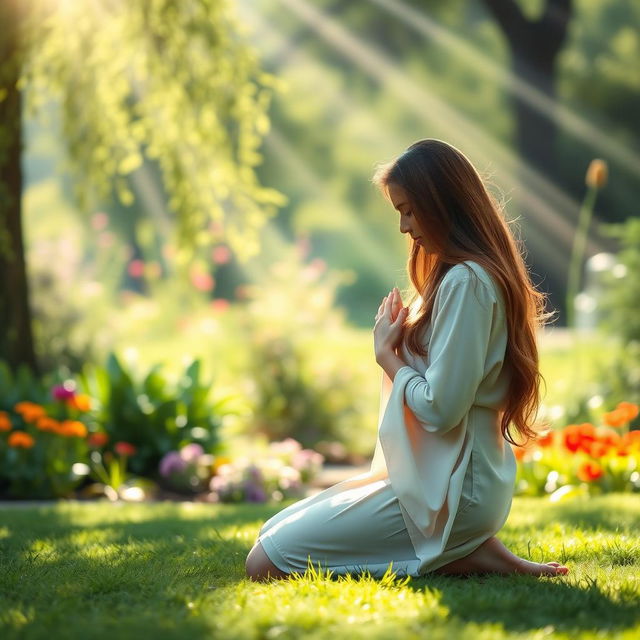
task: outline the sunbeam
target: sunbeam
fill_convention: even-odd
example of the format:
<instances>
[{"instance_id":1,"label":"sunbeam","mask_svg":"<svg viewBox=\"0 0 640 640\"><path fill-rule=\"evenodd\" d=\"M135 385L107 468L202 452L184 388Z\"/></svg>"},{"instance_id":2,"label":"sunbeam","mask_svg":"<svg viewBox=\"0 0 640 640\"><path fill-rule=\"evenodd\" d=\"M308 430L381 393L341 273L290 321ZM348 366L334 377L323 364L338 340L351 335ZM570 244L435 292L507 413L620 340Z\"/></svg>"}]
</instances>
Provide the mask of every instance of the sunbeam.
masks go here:
<instances>
[{"instance_id":1,"label":"sunbeam","mask_svg":"<svg viewBox=\"0 0 640 640\"><path fill-rule=\"evenodd\" d=\"M542 113L579 139L587 143L600 154L617 161L637 176L640 176L640 156L630 149L625 147L596 128L588 121L519 78L508 69L497 63L478 49L440 25L423 13L407 5L400 0L369 0L399 19L407 26L422 35L436 42L484 76L489 78L508 91L516 95L536 110Z\"/></svg>"},{"instance_id":2,"label":"sunbeam","mask_svg":"<svg viewBox=\"0 0 640 640\"><path fill-rule=\"evenodd\" d=\"M569 221L576 217L579 205L560 189L522 161L507 146L484 133L481 129L437 97L428 93L416 86L414 82L371 46L363 43L349 33L335 20L326 16L301 0L282 0L299 18L335 48L388 89L422 119L427 120L432 119L440 125L447 138L471 155L475 154L488 164L494 161L500 169L501 179L508 183L510 189L515 188L517 195L528 201L534 208L537 222L545 227L547 236L543 253L548 260L555 263L555 269L562 274L566 272L568 251L573 239L573 226ZM590 240L588 251L595 253L604 250L599 240ZM559 251L549 250L548 244L556 239L560 244ZM545 194L543 199L536 194Z\"/></svg>"}]
</instances>

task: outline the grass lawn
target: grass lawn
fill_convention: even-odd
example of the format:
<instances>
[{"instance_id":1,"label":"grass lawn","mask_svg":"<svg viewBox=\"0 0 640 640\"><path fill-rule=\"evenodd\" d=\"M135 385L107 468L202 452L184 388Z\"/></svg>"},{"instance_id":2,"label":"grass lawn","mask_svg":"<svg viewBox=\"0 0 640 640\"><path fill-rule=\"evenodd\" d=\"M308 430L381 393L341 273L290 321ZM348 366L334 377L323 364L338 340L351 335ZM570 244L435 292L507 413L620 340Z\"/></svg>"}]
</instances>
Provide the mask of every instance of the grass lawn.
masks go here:
<instances>
[{"instance_id":1,"label":"grass lawn","mask_svg":"<svg viewBox=\"0 0 640 640\"><path fill-rule=\"evenodd\" d=\"M500 537L514 552L537 561L559 560L572 569L566 577L537 579L529 576L464 578L432 576L416 579L329 578L309 573L300 579L256 584L245 578L244 561L262 522L280 509L279 505L237 505L60 503L52 506L4 507L0 510L0 638L154 638L367 638L460 638L474 640L485 638L640 638L640 496L620 494L552 505L544 498L515 498L511 515Z\"/></svg>"}]
</instances>

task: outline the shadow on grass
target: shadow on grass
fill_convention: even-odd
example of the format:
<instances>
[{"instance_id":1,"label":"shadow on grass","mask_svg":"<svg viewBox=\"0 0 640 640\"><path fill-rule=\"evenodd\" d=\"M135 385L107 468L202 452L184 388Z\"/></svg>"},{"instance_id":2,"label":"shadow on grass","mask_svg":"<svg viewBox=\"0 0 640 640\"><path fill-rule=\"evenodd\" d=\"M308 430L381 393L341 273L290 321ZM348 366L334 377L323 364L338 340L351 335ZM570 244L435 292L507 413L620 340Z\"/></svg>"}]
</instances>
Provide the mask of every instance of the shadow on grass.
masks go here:
<instances>
[{"instance_id":1,"label":"shadow on grass","mask_svg":"<svg viewBox=\"0 0 640 640\"><path fill-rule=\"evenodd\" d=\"M618 591L614 600L596 579L584 578L573 583L564 578L537 578L530 576L518 576L506 578L498 576L479 576L466 578L451 576L426 576L410 582L408 586L415 590L437 590L441 595L441 603L447 607L451 615L465 622L488 623L501 623L505 629L515 631L531 630L551 626L559 631L582 630L619 630L632 627L640 621L640 612L637 602L637 594Z\"/></svg>"},{"instance_id":2,"label":"shadow on grass","mask_svg":"<svg viewBox=\"0 0 640 640\"><path fill-rule=\"evenodd\" d=\"M237 535L238 529L265 520L278 510L279 506L225 506L199 507L198 512L182 514L179 508L134 509L120 511L112 504L114 511L106 510L101 519L98 512L87 519L78 510L52 507L0 510L0 528L6 528L0 541L0 602L33 612L32 620L20 626L21 638L48 628L60 629L63 616L73 616L74 623L68 637L91 636L94 630L104 638L111 629L117 638L126 630L126 637L208 637L211 631L202 617L192 615L193 602L208 592L244 579L245 558L254 541ZM57 601L52 607L52 593Z\"/></svg>"},{"instance_id":3,"label":"shadow on grass","mask_svg":"<svg viewBox=\"0 0 640 640\"><path fill-rule=\"evenodd\" d=\"M629 531L635 531L640 520L640 496L627 493L609 494L589 498L568 500L556 504L552 504L546 501L538 503L538 499L524 498L521 504L530 507L533 513L537 513L544 523L561 523L586 531L604 531L615 532L625 529ZM535 528L539 526L538 522L533 523L519 524L517 518L510 517L507 523L508 529L516 532L520 530Z\"/></svg>"},{"instance_id":4,"label":"shadow on grass","mask_svg":"<svg viewBox=\"0 0 640 640\"><path fill-rule=\"evenodd\" d=\"M633 510L629 503L622 505L608 505L604 504L599 507L593 505L587 509L584 504L576 503L570 503L556 506L553 510L551 516L554 522L561 522L586 531L594 531L598 530L615 532L625 528L633 531L640 520L640 496Z\"/></svg>"}]
</instances>

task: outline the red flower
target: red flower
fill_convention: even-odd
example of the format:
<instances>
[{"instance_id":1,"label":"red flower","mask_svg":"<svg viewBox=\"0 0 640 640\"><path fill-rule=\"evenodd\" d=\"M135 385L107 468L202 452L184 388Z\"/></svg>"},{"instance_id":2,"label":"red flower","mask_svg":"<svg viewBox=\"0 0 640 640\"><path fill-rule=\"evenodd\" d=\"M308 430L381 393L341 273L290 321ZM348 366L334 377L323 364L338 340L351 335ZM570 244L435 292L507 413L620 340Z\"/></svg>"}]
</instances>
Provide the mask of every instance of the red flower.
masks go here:
<instances>
[{"instance_id":1,"label":"red flower","mask_svg":"<svg viewBox=\"0 0 640 640\"><path fill-rule=\"evenodd\" d=\"M574 453L579 450L589 452L592 444L596 439L596 430L593 424L589 423L570 424L561 432L563 443L566 449Z\"/></svg>"},{"instance_id":2,"label":"red flower","mask_svg":"<svg viewBox=\"0 0 640 640\"><path fill-rule=\"evenodd\" d=\"M579 479L585 482L591 482L601 477L604 473L603 469L597 462L591 461L586 461L580 466L578 470L577 475Z\"/></svg>"},{"instance_id":3,"label":"red flower","mask_svg":"<svg viewBox=\"0 0 640 640\"><path fill-rule=\"evenodd\" d=\"M122 456L132 456L136 454L137 448L130 443L122 441L115 443L114 448L116 453Z\"/></svg>"},{"instance_id":4,"label":"red flower","mask_svg":"<svg viewBox=\"0 0 640 640\"><path fill-rule=\"evenodd\" d=\"M568 451L572 452L576 452L580 448L581 440L579 429L579 425L571 424L564 428L561 433L562 437L562 441L564 446Z\"/></svg>"},{"instance_id":5,"label":"red flower","mask_svg":"<svg viewBox=\"0 0 640 640\"><path fill-rule=\"evenodd\" d=\"M107 434L103 432L97 432L89 435L87 441L90 447L97 448L101 448L107 443L109 439Z\"/></svg>"}]
</instances>

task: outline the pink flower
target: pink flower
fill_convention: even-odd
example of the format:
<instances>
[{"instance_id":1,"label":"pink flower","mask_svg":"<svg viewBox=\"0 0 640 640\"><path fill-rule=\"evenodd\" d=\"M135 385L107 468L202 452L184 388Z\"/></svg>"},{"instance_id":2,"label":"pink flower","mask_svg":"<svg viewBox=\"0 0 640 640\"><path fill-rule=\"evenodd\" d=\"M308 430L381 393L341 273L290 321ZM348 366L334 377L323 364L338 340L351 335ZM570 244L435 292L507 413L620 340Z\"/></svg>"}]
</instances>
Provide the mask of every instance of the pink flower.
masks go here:
<instances>
[{"instance_id":1,"label":"pink flower","mask_svg":"<svg viewBox=\"0 0 640 640\"><path fill-rule=\"evenodd\" d=\"M188 462L192 462L196 461L199 457L203 455L204 453L202 446L196 443L191 443L184 446L180 451L179 456L183 461Z\"/></svg>"},{"instance_id":2,"label":"pink flower","mask_svg":"<svg viewBox=\"0 0 640 640\"><path fill-rule=\"evenodd\" d=\"M66 380L63 384L54 386L51 391L53 399L64 401L68 400L74 397L75 393L75 382L72 380Z\"/></svg>"},{"instance_id":3,"label":"pink flower","mask_svg":"<svg viewBox=\"0 0 640 640\"><path fill-rule=\"evenodd\" d=\"M144 273L144 261L140 259L135 259L130 261L128 265L127 270L130 276L136 278L142 277Z\"/></svg>"},{"instance_id":4,"label":"pink flower","mask_svg":"<svg viewBox=\"0 0 640 640\"><path fill-rule=\"evenodd\" d=\"M296 440L290 437L289 437L281 441L276 442L272 442L269 446L271 452L277 455L281 455L296 454L302 450L302 445Z\"/></svg>"},{"instance_id":5,"label":"pink flower","mask_svg":"<svg viewBox=\"0 0 640 640\"><path fill-rule=\"evenodd\" d=\"M320 467L324 461L324 456L317 452L311 449L305 449L295 454L292 461L292 466L299 470L309 467Z\"/></svg>"},{"instance_id":6,"label":"pink flower","mask_svg":"<svg viewBox=\"0 0 640 640\"><path fill-rule=\"evenodd\" d=\"M194 287L201 291L210 291L214 288L215 282L214 278L208 273L195 271L191 273L191 281Z\"/></svg>"},{"instance_id":7,"label":"pink flower","mask_svg":"<svg viewBox=\"0 0 640 640\"><path fill-rule=\"evenodd\" d=\"M225 311L229 308L230 304L228 300L221 298L215 298L210 304L211 308L217 313L221 313Z\"/></svg>"},{"instance_id":8,"label":"pink flower","mask_svg":"<svg viewBox=\"0 0 640 640\"><path fill-rule=\"evenodd\" d=\"M231 252L229 248L225 245L218 245L213 249L211 254L213 262L217 264L224 264L228 263L231 259Z\"/></svg>"}]
</instances>

